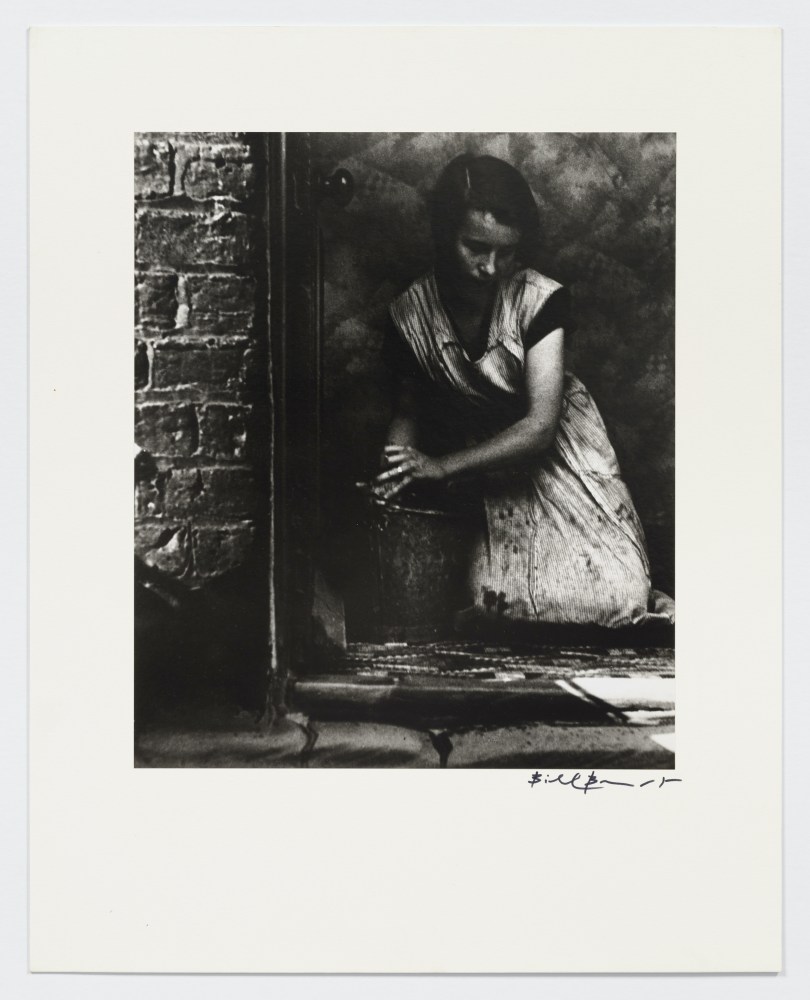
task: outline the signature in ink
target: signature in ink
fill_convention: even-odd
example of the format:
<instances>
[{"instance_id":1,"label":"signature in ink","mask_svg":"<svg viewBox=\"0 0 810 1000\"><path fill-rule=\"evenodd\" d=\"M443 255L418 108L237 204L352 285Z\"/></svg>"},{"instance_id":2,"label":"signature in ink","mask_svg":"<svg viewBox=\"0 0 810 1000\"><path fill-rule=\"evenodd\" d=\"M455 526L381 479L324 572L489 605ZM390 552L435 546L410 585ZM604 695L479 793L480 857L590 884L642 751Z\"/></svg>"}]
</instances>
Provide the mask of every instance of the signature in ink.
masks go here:
<instances>
[{"instance_id":1,"label":"signature in ink","mask_svg":"<svg viewBox=\"0 0 810 1000\"><path fill-rule=\"evenodd\" d=\"M652 778L639 783L620 781L597 777L594 771L584 777L581 772L576 771L569 779L563 771L558 773L548 772L534 772L528 782L531 788L538 784L567 786L586 795L589 791L603 790L606 786L617 786L637 788L641 788L656 784L659 789L669 783L680 782L684 779L661 776L660 782L657 778Z\"/></svg>"}]
</instances>

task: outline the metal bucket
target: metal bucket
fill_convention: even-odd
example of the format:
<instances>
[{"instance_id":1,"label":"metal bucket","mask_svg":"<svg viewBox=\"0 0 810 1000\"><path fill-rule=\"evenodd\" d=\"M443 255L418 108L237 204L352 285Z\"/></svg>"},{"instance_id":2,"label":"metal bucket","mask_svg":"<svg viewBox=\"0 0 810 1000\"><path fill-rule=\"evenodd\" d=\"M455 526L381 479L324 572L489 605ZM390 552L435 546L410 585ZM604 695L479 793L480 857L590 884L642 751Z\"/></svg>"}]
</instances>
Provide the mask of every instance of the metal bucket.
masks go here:
<instances>
[{"instance_id":1,"label":"metal bucket","mask_svg":"<svg viewBox=\"0 0 810 1000\"><path fill-rule=\"evenodd\" d=\"M454 614L469 603L466 593L467 569L474 527L469 514L448 510L432 509L393 503L371 496L368 501L372 568L374 579L375 640L383 642L398 641L427 641L447 636L452 631Z\"/></svg>"}]
</instances>

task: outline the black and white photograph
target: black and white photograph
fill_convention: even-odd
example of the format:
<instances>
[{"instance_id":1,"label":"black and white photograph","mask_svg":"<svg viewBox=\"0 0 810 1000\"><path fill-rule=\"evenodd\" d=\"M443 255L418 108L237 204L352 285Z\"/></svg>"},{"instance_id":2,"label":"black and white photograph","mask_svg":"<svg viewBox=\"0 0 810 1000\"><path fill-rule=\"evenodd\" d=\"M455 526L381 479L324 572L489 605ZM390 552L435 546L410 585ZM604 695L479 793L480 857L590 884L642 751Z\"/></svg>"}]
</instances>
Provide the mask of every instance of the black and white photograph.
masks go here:
<instances>
[{"instance_id":1,"label":"black and white photograph","mask_svg":"<svg viewBox=\"0 0 810 1000\"><path fill-rule=\"evenodd\" d=\"M256 991L268 973L292 982L339 973L346 989L379 974L405 992L411 976L464 975L463 992L496 976L530 987L529 975L546 974L573 996L583 975L594 988L679 990L678 974L755 984L785 968L785 844L796 821L784 813L783 722L804 702L782 678L784 568L797 552L780 544L785 506L807 495L781 486L783 379L796 385L796 354L782 353L781 324L802 260L781 247L799 217L783 208L783 32L766 24L670 25L475 25L466 7L461 24L247 25L201 25L36 27L29 32L28 306L30 327L29 660L25 722L28 856L16 877L30 972L70 979L147 974L216 993L226 976Z\"/></svg>"},{"instance_id":2,"label":"black and white photograph","mask_svg":"<svg viewBox=\"0 0 810 1000\"><path fill-rule=\"evenodd\" d=\"M135 135L135 659L136 765L142 767L674 767L674 333L676 135L668 133L137 133Z\"/></svg>"}]
</instances>

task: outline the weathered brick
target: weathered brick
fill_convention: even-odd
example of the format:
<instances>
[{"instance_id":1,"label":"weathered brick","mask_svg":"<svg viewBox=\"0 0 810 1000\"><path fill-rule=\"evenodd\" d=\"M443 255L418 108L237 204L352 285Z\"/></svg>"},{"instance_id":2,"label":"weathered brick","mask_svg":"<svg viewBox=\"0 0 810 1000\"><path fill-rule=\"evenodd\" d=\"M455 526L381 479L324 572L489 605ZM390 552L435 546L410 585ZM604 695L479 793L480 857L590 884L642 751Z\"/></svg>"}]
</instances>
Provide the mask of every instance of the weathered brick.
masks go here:
<instances>
[{"instance_id":1,"label":"weathered brick","mask_svg":"<svg viewBox=\"0 0 810 1000\"><path fill-rule=\"evenodd\" d=\"M248 428L250 411L246 407L231 405L212 404L201 408L199 415L200 437L200 451L205 456L214 459L243 459L246 455L248 444Z\"/></svg>"},{"instance_id":2,"label":"weathered brick","mask_svg":"<svg viewBox=\"0 0 810 1000\"><path fill-rule=\"evenodd\" d=\"M194 469L172 469L166 479L162 511L172 516L197 514L212 517L250 517L260 509L260 496L253 471L246 468L198 468Z\"/></svg>"},{"instance_id":3,"label":"weathered brick","mask_svg":"<svg viewBox=\"0 0 810 1000\"><path fill-rule=\"evenodd\" d=\"M262 497L254 470L246 468L212 468L204 472L209 512L224 516L244 517L256 514L262 507Z\"/></svg>"},{"instance_id":4,"label":"weathered brick","mask_svg":"<svg viewBox=\"0 0 810 1000\"><path fill-rule=\"evenodd\" d=\"M181 576L190 566L192 553L190 532L187 525L175 522L137 522L135 526L135 552L148 566L152 566L174 577Z\"/></svg>"},{"instance_id":5,"label":"weathered brick","mask_svg":"<svg viewBox=\"0 0 810 1000\"><path fill-rule=\"evenodd\" d=\"M205 200L213 198L226 198L236 201L246 201L253 192L255 173L253 164L250 160L251 150L247 145L225 145L202 145L182 150L183 164L180 182L183 193L195 200Z\"/></svg>"},{"instance_id":6,"label":"weathered brick","mask_svg":"<svg viewBox=\"0 0 810 1000\"><path fill-rule=\"evenodd\" d=\"M135 193L137 198L146 199L171 196L172 192L172 148L167 141L138 140L135 144Z\"/></svg>"},{"instance_id":7,"label":"weathered brick","mask_svg":"<svg viewBox=\"0 0 810 1000\"><path fill-rule=\"evenodd\" d=\"M149 360L146 346L143 342L136 340L134 352L134 377L136 389L142 389L148 385L149 377Z\"/></svg>"},{"instance_id":8,"label":"weathered brick","mask_svg":"<svg viewBox=\"0 0 810 1000\"><path fill-rule=\"evenodd\" d=\"M195 332L205 334L227 334L248 333L252 332L255 308L256 281L252 278L234 275L187 275L186 282L189 307L188 324Z\"/></svg>"},{"instance_id":9,"label":"weathered brick","mask_svg":"<svg viewBox=\"0 0 810 1000\"><path fill-rule=\"evenodd\" d=\"M137 517L155 517L162 516L164 509L164 494L166 474L160 473L153 479L142 479L135 483L135 509Z\"/></svg>"},{"instance_id":10,"label":"weathered brick","mask_svg":"<svg viewBox=\"0 0 810 1000\"><path fill-rule=\"evenodd\" d=\"M168 140L175 143L203 143L207 144L216 143L231 143L243 141L251 133L239 132L140 132L137 137L142 141L161 141Z\"/></svg>"},{"instance_id":11,"label":"weathered brick","mask_svg":"<svg viewBox=\"0 0 810 1000\"><path fill-rule=\"evenodd\" d=\"M198 448L198 429L196 412L193 406L187 405L153 403L136 407L135 440L138 445L155 456L191 456Z\"/></svg>"},{"instance_id":12,"label":"weathered brick","mask_svg":"<svg viewBox=\"0 0 810 1000\"><path fill-rule=\"evenodd\" d=\"M205 578L216 577L240 566L247 560L254 544L256 532L254 524L247 522L237 524L218 526L203 526L195 525L192 530L192 546L195 569L198 575Z\"/></svg>"},{"instance_id":13,"label":"weathered brick","mask_svg":"<svg viewBox=\"0 0 810 1000\"><path fill-rule=\"evenodd\" d=\"M242 213L218 210L205 212L149 209L141 209L136 218L136 259L141 264L181 270L188 266L202 266L206 265L243 267L251 263L251 219Z\"/></svg>"},{"instance_id":14,"label":"weathered brick","mask_svg":"<svg viewBox=\"0 0 810 1000\"><path fill-rule=\"evenodd\" d=\"M243 361L247 342L238 340L225 343L210 343L190 342L184 338L176 338L155 343L152 377L153 388L161 389L182 386L192 386L211 389L239 388L244 382Z\"/></svg>"},{"instance_id":15,"label":"weathered brick","mask_svg":"<svg viewBox=\"0 0 810 1000\"><path fill-rule=\"evenodd\" d=\"M175 329L178 306L177 294L178 280L177 274L161 272L138 272L136 276L135 289L135 323L143 332L157 332Z\"/></svg>"},{"instance_id":16,"label":"weathered brick","mask_svg":"<svg viewBox=\"0 0 810 1000\"><path fill-rule=\"evenodd\" d=\"M197 502L200 495L204 490L204 486L201 469L173 469L166 472L165 484L159 513L169 513L175 515L189 515L197 509Z\"/></svg>"}]
</instances>

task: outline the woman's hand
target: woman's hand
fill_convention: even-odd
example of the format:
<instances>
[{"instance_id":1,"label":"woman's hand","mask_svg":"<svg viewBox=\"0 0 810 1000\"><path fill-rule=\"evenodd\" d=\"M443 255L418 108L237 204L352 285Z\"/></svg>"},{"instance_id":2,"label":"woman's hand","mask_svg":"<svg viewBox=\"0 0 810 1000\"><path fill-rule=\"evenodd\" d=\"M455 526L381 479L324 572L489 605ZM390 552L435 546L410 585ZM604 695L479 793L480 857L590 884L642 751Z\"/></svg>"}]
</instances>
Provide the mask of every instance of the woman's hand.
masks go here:
<instances>
[{"instance_id":1,"label":"woman's hand","mask_svg":"<svg viewBox=\"0 0 810 1000\"><path fill-rule=\"evenodd\" d=\"M389 468L376 477L373 488L375 495L384 499L389 499L413 482L440 481L446 478L446 471L441 460L432 458L422 453L412 446L388 445L383 450L383 458Z\"/></svg>"}]
</instances>

